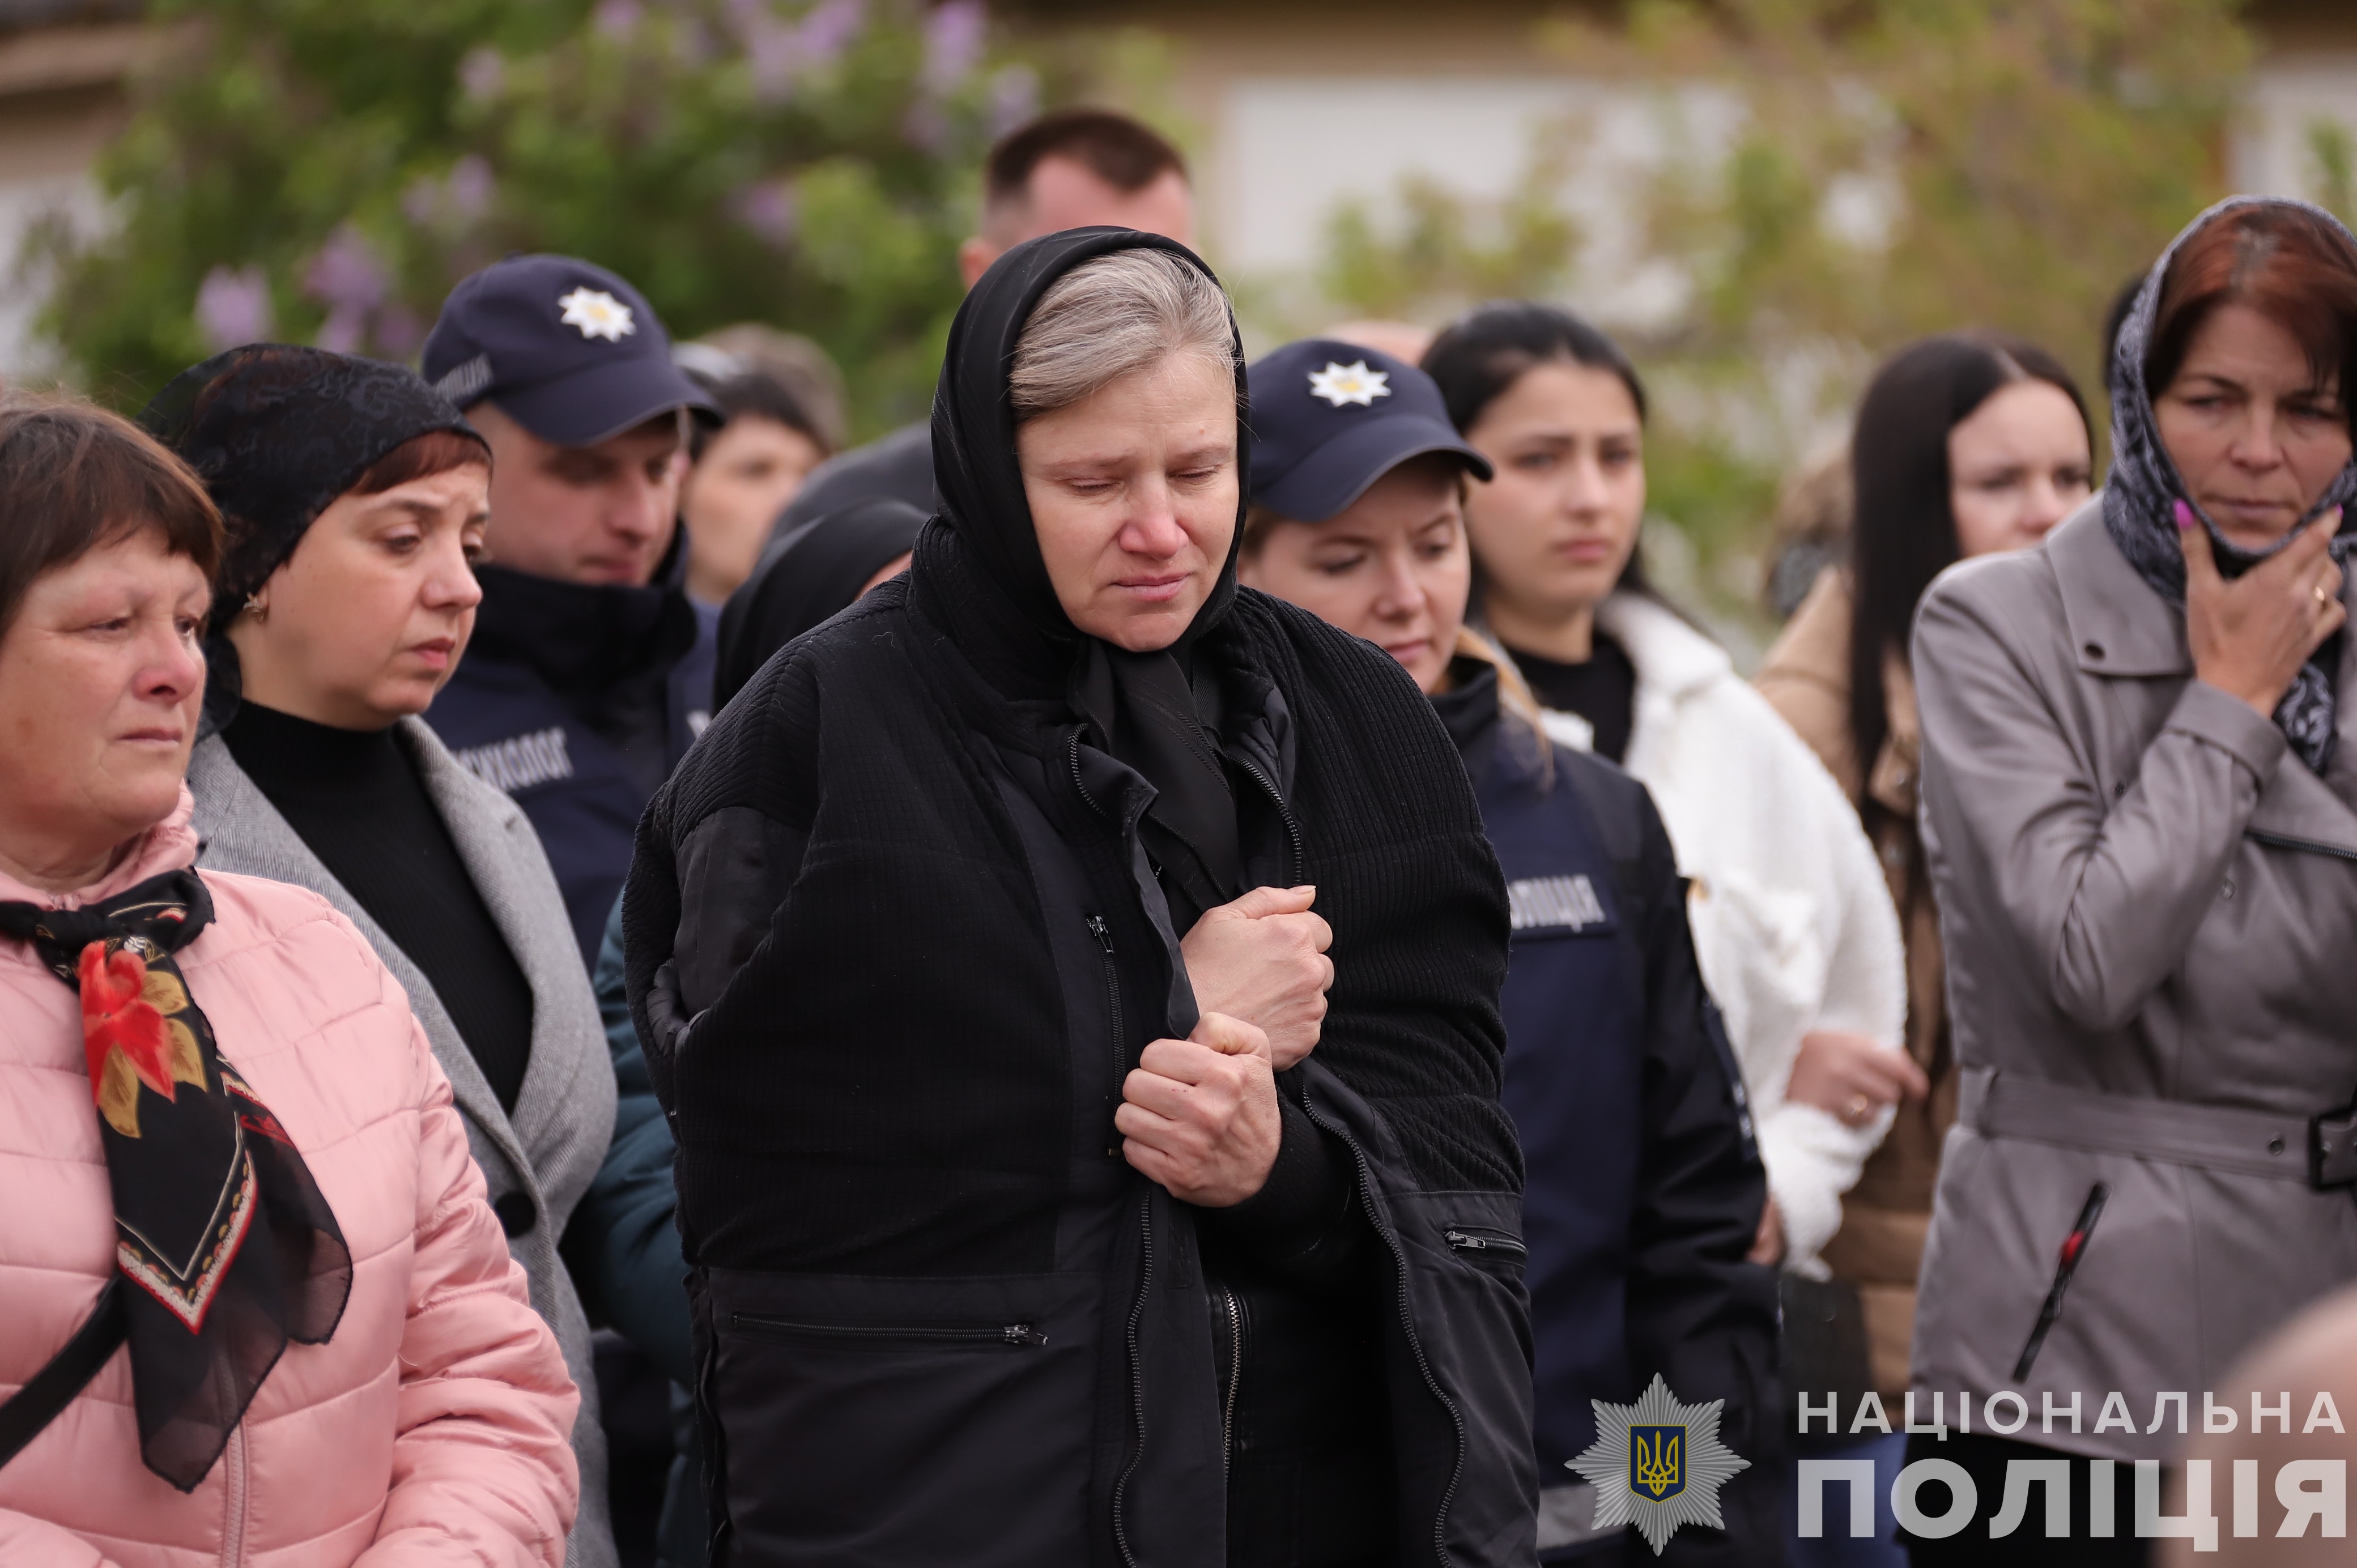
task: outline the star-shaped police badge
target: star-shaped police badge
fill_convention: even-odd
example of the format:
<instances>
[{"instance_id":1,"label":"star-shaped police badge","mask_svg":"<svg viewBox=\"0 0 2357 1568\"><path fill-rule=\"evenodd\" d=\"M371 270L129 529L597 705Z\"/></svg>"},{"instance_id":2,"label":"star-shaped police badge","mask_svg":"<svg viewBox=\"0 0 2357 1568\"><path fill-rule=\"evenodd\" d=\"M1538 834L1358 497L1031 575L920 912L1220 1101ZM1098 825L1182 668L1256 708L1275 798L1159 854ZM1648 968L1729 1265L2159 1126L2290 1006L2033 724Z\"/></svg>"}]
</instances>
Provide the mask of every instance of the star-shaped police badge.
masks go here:
<instances>
[{"instance_id":1,"label":"star-shaped police badge","mask_svg":"<svg viewBox=\"0 0 2357 1568\"><path fill-rule=\"evenodd\" d=\"M563 307L562 324L577 327L585 338L601 338L617 343L622 336L636 333L632 309L605 291L578 286L556 302Z\"/></svg>"},{"instance_id":2,"label":"star-shaped police badge","mask_svg":"<svg viewBox=\"0 0 2357 1568\"><path fill-rule=\"evenodd\" d=\"M1569 1466L1598 1488L1594 1524L1599 1530L1632 1523L1660 1556L1675 1529L1689 1523L1724 1529L1717 1496L1720 1487L1749 1465L1718 1439L1723 1400L1688 1406L1678 1402L1659 1373L1634 1404L1624 1406L1593 1399L1598 1431L1595 1443Z\"/></svg>"},{"instance_id":3,"label":"star-shaped police badge","mask_svg":"<svg viewBox=\"0 0 2357 1568\"><path fill-rule=\"evenodd\" d=\"M1371 407L1375 397L1391 396L1386 371L1371 371L1362 360L1347 366L1329 361L1322 371L1311 372L1308 377L1312 395L1322 398L1337 408L1351 403Z\"/></svg>"}]
</instances>

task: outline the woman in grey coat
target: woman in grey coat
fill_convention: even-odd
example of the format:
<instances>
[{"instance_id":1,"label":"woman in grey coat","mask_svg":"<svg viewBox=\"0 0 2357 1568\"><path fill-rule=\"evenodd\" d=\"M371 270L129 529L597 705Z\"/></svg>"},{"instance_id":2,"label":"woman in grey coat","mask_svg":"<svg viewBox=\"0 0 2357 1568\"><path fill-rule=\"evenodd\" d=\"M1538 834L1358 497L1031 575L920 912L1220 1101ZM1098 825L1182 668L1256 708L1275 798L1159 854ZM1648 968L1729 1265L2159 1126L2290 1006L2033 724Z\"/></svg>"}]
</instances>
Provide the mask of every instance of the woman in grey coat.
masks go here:
<instances>
[{"instance_id":1,"label":"woman in grey coat","mask_svg":"<svg viewBox=\"0 0 2357 1568\"><path fill-rule=\"evenodd\" d=\"M236 349L183 373L149 408L144 421L204 477L228 526L207 649L210 671L204 725L188 768L202 867L259 875L317 890L356 924L404 988L450 1084L495 1210L584 1397L573 1440L581 1470L581 1509L566 1552L572 1568L615 1563L587 1316L556 1246L612 1140L617 1090L601 1023L556 883L533 828L511 800L457 765L416 714L427 706L463 653L480 594L472 575L487 513L490 453L456 408L407 370L309 349L266 345Z\"/></svg>"},{"instance_id":2,"label":"woman in grey coat","mask_svg":"<svg viewBox=\"0 0 2357 1568\"><path fill-rule=\"evenodd\" d=\"M1912 643L1922 714L1922 835L1941 911L1962 1106L1945 1151L1922 1277L1911 1373L1916 1419L1951 1432L1911 1439L1910 1456L1957 1462L1975 1482L1980 1522L1910 1543L1917 1563L1982 1560L2014 1460L2070 1457L2072 1539L2049 1541L2035 1509L2005 1545L2012 1562L2140 1563L2152 1470L2085 1462L2167 1459L2237 1356L2304 1304L2357 1275L2350 1109L2357 1074L2357 644L2346 636L2341 510L2357 490L2347 398L2357 381L2357 242L2330 216L2302 204L2241 199L2206 212L2151 270L2115 359L2114 466L2106 489L2032 550L1954 566L1925 596ZM2262 1534L2283 1519L2269 1479ZM2309 1392L2294 1391L2288 1421L2308 1419Z\"/></svg>"}]
</instances>

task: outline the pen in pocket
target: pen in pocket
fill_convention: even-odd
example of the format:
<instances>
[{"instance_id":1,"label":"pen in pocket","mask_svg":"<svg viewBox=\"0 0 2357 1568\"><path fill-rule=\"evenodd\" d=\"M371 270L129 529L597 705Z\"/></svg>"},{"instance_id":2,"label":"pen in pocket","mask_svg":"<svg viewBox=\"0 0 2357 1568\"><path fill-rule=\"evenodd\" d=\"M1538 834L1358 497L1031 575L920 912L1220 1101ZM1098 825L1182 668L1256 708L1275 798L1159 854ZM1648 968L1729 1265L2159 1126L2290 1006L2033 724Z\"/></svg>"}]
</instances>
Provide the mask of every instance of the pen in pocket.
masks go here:
<instances>
[{"instance_id":1,"label":"pen in pocket","mask_svg":"<svg viewBox=\"0 0 2357 1568\"><path fill-rule=\"evenodd\" d=\"M2060 1316L2065 1294L2105 1203L2108 1188L2099 1181L2091 1187L2074 1225L2061 1245L2056 1272L2034 1326L2023 1348L2012 1376L2017 1384L2025 1380L2050 1330Z\"/></svg>"}]
</instances>

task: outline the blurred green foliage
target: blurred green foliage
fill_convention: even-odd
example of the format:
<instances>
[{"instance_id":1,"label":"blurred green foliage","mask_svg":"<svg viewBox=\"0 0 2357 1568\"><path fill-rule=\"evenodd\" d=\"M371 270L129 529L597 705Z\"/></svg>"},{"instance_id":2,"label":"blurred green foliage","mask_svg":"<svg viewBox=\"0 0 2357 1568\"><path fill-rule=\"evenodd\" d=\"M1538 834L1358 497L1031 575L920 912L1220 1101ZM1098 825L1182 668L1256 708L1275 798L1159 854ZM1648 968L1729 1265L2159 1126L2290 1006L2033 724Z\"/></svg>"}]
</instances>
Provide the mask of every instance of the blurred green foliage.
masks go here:
<instances>
[{"instance_id":1,"label":"blurred green foliage","mask_svg":"<svg viewBox=\"0 0 2357 1568\"><path fill-rule=\"evenodd\" d=\"M174 371L217 349L258 334L409 360L455 280L511 251L564 251L608 265L641 288L678 337L751 319L809 334L847 371L856 434L868 435L922 411L961 289L954 250L972 226L981 156L995 132L1070 87L1076 62L1012 52L990 38L977 0L157 0L154 15L176 42L140 89L135 119L98 167L111 218L95 238L54 222L35 236L32 260L55 266L57 285L42 323L71 377L108 402L134 407Z\"/></svg>"},{"instance_id":2,"label":"blurred green foliage","mask_svg":"<svg viewBox=\"0 0 2357 1568\"><path fill-rule=\"evenodd\" d=\"M2347 222L2357 219L2357 139L2348 125L2337 120L2319 118L2308 124L2306 137L2311 162L2315 199Z\"/></svg>"},{"instance_id":3,"label":"blurred green foliage","mask_svg":"<svg viewBox=\"0 0 2357 1568\"><path fill-rule=\"evenodd\" d=\"M2226 138L2253 48L2233 0L1631 0L1622 26L1556 25L1549 39L1567 69L1600 84L1649 81L1672 156L1627 197L1635 265L1661 265L1681 285L1682 304L1621 334L1661 396L1649 467L1654 508L1678 522L1703 557L1697 581L1724 611L1741 596L1728 557L1762 549L1779 474L1838 426L1878 358L1923 334L1975 324L2016 331L2061 355L2100 408L2102 328L2110 300L2200 208L2224 193ZM1534 183L1500 211L1475 211L1437 193L1407 188L1405 227L1378 227L1360 209L1337 216L1322 282L1341 310L1436 321L1470 299L1510 293L1560 298L1577 307L1587 286L1569 223L1547 224L1544 177L1566 143L1559 131L1534 153ZM1738 105L1731 136L1696 129L1696 90ZM2313 146L2321 172L2348 188L2346 139Z\"/></svg>"}]
</instances>

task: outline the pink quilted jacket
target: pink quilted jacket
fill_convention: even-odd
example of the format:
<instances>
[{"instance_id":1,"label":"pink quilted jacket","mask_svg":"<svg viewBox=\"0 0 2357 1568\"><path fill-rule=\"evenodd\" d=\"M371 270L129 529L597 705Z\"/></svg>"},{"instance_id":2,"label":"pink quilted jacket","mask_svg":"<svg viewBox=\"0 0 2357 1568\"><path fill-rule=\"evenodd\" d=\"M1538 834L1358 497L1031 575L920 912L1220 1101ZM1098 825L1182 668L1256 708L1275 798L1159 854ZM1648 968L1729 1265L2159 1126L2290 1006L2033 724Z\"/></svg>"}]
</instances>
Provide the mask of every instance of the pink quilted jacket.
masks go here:
<instances>
[{"instance_id":1,"label":"pink quilted jacket","mask_svg":"<svg viewBox=\"0 0 2357 1568\"><path fill-rule=\"evenodd\" d=\"M207 873L217 918L178 958L227 1057L291 1133L337 1216L354 1259L354 1286L339 1326L325 1346L289 1345L209 1477L186 1497L144 1466L138 1450L127 1354L119 1349L80 1397L0 1473L0 1563L9 1568L198 1568L560 1564L579 1488L569 1436L579 1396L509 1253L444 1079L401 991L355 928L312 892L246 876ZM0 1399L14 1393L83 1320L113 1267L113 1217L73 992L41 968L27 943L0 937ZM100 885L66 897L40 895L0 875L0 897L61 907L102 897L194 859L187 793L178 811Z\"/></svg>"}]
</instances>

